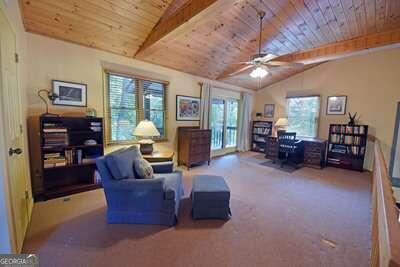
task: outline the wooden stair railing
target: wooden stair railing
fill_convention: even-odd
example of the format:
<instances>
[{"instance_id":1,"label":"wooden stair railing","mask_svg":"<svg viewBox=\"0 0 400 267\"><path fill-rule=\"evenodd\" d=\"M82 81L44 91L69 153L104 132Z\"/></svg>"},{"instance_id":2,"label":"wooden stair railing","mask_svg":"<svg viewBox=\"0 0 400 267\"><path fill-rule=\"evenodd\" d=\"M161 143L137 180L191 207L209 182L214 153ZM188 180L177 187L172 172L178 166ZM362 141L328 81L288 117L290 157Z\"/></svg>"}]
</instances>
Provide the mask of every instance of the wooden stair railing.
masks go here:
<instances>
[{"instance_id":1,"label":"wooden stair railing","mask_svg":"<svg viewBox=\"0 0 400 267\"><path fill-rule=\"evenodd\" d=\"M400 267L400 231L399 212L394 199L391 183L380 145L378 140L375 140L374 155L374 169L373 176L372 199L372 233L371 256L371 267Z\"/></svg>"}]
</instances>

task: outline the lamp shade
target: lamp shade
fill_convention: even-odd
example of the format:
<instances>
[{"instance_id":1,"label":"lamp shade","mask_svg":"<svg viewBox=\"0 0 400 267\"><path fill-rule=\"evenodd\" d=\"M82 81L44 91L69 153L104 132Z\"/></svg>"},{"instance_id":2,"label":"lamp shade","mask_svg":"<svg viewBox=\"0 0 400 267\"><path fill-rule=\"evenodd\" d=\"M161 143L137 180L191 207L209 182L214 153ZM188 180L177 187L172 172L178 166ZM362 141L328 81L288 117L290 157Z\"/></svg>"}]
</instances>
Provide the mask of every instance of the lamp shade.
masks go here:
<instances>
[{"instance_id":1,"label":"lamp shade","mask_svg":"<svg viewBox=\"0 0 400 267\"><path fill-rule=\"evenodd\" d=\"M149 137L160 136L160 134L159 132L152 121L147 120L143 120L138 124L133 133L135 136L144 137Z\"/></svg>"},{"instance_id":2,"label":"lamp shade","mask_svg":"<svg viewBox=\"0 0 400 267\"><path fill-rule=\"evenodd\" d=\"M276 127L284 127L288 126L288 119L286 118L279 118L277 122L275 124Z\"/></svg>"}]
</instances>

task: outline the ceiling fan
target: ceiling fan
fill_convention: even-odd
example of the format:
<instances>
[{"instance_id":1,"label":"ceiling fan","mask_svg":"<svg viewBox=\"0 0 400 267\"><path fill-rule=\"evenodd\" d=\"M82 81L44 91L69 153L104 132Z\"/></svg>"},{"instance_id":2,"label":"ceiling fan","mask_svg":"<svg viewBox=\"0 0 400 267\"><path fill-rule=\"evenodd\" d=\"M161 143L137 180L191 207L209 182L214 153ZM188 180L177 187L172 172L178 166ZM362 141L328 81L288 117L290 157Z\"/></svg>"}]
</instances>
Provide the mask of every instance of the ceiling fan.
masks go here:
<instances>
[{"instance_id":1,"label":"ceiling fan","mask_svg":"<svg viewBox=\"0 0 400 267\"><path fill-rule=\"evenodd\" d=\"M273 70L278 68L289 67L300 67L304 65L301 63L294 63L279 61L273 61L277 56L271 54L261 53L261 42L262 34L263 20L265 16L265 11L257 11L260 23L259 34L258 53L251 56L250 61L237 63L238 64L244 64L247 65L238 70L229 74L224 77L229 77L234 76L243 72L250 69L253 69L250 74L250 77L255 78L259 78L259 79L263 78L267 75Z\"/></svg>"}]
</instances>

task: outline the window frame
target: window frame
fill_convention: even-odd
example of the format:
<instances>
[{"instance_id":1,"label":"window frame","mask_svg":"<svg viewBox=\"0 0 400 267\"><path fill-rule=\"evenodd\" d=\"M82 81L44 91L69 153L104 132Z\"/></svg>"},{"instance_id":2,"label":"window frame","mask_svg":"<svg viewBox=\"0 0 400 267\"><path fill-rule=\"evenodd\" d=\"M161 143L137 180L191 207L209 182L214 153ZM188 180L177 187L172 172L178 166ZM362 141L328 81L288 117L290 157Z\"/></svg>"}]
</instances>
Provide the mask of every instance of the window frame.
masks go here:
<instances>
[{"instance_id":1,"label":"window frame","mask_svg":"<svg viewBox=\"0 0 400 267\"><path fill-rule=\"evenodd\" d=\"M164 135L153 139L156 142L163 142L168 141L168 129L167 125L168 117L168 92L169 82L167 81L142 76L131 73L127 73L116 71L104 69L103 72L103 81L104 95L103 99L104 113L104 117L105 145L116 145L137 144L139 140L135 138L131 140L125 140L115 141L111 140L111 109L109 101L109 75L114 75L123 77L131 79L134 79L137 87L135 94L136 100L136 105L135 109L136 113L136 126L140 121L145 119L143 87L143 82L148 81L162 84L164 88L163 101L163 108L164 116L163 121Z\"/></svg>"},{"instance_id":2,"label":"window frame","mask_svg":"<svg viewBox=\"0 0 400 267\"><path fill-rule=\"evenodd\" d=\"M300 137L301 138L318 138L320 122L321 112L321 96L319 95L304 95L302 96L287 96L286 99L286 112L288 120L289 120L289 102L288 104L289 99L298 98L296 99L303 98L311 98L313 97L318 98L318 115L315 119L315 121L317 124L315 128L315 131L314 136L308 136L298 135L296 132L296 136ZM291 125L287 126L290 127L290 126Z\"/></svg>"}]
</instances>

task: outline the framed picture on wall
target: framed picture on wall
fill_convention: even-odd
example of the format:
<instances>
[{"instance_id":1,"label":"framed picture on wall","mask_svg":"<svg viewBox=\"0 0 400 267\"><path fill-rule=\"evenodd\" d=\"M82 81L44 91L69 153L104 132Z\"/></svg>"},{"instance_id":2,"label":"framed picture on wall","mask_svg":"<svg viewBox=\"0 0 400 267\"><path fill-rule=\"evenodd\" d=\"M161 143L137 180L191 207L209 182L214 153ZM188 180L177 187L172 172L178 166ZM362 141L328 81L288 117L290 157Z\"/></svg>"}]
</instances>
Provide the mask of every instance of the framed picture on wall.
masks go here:
<instances>
[{"instance_id":1,"label":"framed picture on wall","mask_svg":"<svg viewBox=\"0 0 400 267\"><path fill-rule=\"evenodd\" d=\"M274 116L275 105L273 104L265 104L264 109L264 117L271 118L275 117Z\"/></svg>"},{"instance_id":2,"label":"framed picture on wall","mask_svg":"<svg viewBox=\"0 0 400 267\"><path fill-rule=\"evenodd\" d=\"M343 115L346 113L347 97L348 96L328 96L327 101L327 105L326 114L329 115Z\"/></svg>"},{"instance_id":3,"label":"framed picture on wall","mask_svg":"<svg viewBox=\"0 0 400 267\"><path fill-rule=\"evenodd\" d=\"M53 92L59 96L53 101L53 105L74 106L83 107L87 107L87 85L85 84L70 82L56 80L52 80Z\"/></svg>"},{"instance_id":4,"label":"framed picture on wall","mask_svg":"<svg viewBox=\"0 0 400 267\"><path fill-rule=\"evenodd\" d=\"M196 97L177 95L176 98L176 120L179 121L199 121L200 119L200 98Z\"/></svg>"}]
</instances>

